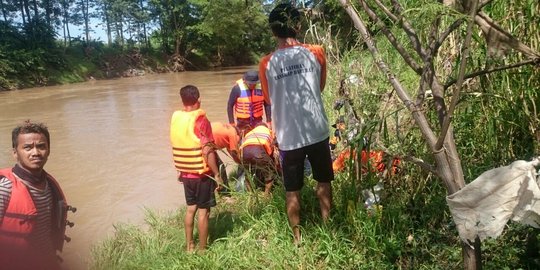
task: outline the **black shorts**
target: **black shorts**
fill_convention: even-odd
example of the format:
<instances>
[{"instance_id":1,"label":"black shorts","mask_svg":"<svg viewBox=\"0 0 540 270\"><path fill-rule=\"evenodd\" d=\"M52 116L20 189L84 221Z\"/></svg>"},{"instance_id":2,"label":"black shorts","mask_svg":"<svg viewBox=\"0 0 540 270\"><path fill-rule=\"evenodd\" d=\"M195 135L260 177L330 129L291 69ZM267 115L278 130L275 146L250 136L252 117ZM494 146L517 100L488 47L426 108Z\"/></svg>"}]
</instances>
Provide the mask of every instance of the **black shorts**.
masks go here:
<instances>
[{"instance_id":1,"label":"black shorts","mask_svg":"<svg viewBox=\"0 0 540 270\"><path fill-rule=\"evenodd\" d=\"M331 182L334 178L330 149L328 143L330 138L327 138L320 142L307 146L298 149L286 151L280 150L280 154L282 165L283 177L285 189L287 191L298 191L304 186L304 162L306 155L310 163L314 179L319 182Z\"/></svg>"},{"instance_id":2,"label":"black shorts","mask_svg":"<svg viewBox=\"0 0 540 270\"><path fill-rule=\"evenodd\" d=\"M184 192L187 206L195 205L199 208L206 209L216 206L216 201L214 191L216 187L216 182L208 176L204 176L201 178L187 178L183 177L182 180L184 187Z\"/></svg>"},{"instance_id":3,"label":"black shorts","mask_svg":"<svg viewBox=\"0 0 540 270\"><path fill-rule=\"evenodd\" d=\"M242 162L246 165L251 168L252 172L256 175L258 181L257 185L263 185L266 180L272 179L273 173L276 171L274 163L272 159L267 153L263 145L248 145L242 149Z\"/></svg>"}]
</instances>

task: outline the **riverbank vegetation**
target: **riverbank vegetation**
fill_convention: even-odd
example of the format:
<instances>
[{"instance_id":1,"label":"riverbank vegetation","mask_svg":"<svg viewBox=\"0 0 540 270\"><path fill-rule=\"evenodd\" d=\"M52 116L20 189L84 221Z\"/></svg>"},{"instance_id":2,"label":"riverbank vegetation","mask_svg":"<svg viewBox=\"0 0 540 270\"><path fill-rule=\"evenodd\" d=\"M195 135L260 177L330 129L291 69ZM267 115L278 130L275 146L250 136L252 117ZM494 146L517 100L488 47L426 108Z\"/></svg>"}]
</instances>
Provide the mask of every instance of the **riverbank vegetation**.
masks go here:
<instances>
[{"instance_id":1,"label":"riverbank vegetation","mask_svg":"<svg viewBox=\"0 0 540 270\"><path fill-rule=\"evenodd\" d=\"M104 79L123 76L138 76L155 72L180 72L186 70L204 70L218 67L254 64L261 55L273 47L270 34L267 29L265 12L270 6L257 1L231 1L226 5L217 5L205 0L171 1L93 0L77 1L65 0L59 1L55 0L41 1L37 0L21 1L5 0L0 3L0 90L6 90L77 82L93 79Z\"/></svg>"},{"instance_id":2,"label":"riverbank vegetation","mask_svg":"<svg viewBox=\"0 0 540 270\"><path fill-rule=\"evenodd\" d=\"M346 138L337 149L375 149L403 159L399 174L382 175L371 171L363 172L361 162L352 159L344 172L337 174L334 184L334 207L330 223L321 224L311 182L302 192L303 241L299 247L294 246L286 215L283 190L277 186L270 200L251 193L233 193L234 203L221 202L211 216L211 243L206 253L186 254L181 211L162 216L148 212L147 226L117 225L116 235L94 249L92 269L448 269L483 267L487 269L536 269L540 267L540 251L538 229L510 222L500 237L476 243L473 251L463 248L445 198L485 171L520 159L529 160L540 154L540 73L538 59L540 41L539 1L491 1L480 5L484 20L471 18L477 8L449 7L435 2L411 0L393 1L359 1L353 9L342 0L317 3L305 25L308 30L303 40L325 44L329 62L329 75L325 93L326 107L332 123L341 116L347 124ZM380 182L379 199L367 204L368 196ZM492 19L497 27L486 27L486 18ZM494 35L498 28L512 35ZM475 259L472 263L463 257L462 252Z\"/></svg>"}]
</instances>

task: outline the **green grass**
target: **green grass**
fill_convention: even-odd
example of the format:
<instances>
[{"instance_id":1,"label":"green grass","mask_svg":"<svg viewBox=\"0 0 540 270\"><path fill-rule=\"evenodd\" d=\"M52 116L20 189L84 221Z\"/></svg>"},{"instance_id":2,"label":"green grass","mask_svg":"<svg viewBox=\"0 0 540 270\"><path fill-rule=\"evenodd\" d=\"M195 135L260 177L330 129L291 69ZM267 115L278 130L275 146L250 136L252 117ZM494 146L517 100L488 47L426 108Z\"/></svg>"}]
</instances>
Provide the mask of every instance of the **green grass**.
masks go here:
<instances>
[{"instance_id":1,"label":"green grass","mask_svg":"<svg viewBox=\"0 0 540 270\"><path fill-rule=\"evenodd\" d=\"M280 186L274 190L272 198L263 198L261 194L245 193L235 193L231 196L237 201L232 204L227 204L222 201L213 209L210 222L210 245L205 253L186 254L183 226L184 208L172 215L158 216L151 212L147 212L145 229L129 225L117 226L115 236L103 242L93 253L94 260L91 269L394 269L405 268L416 260L420 262L429 262L433 251L445 259L447 265L458 265L460 260L458 245L446 246L432 250L425 242L429 241L432 233L426 231L407 242L407 236L417 233L412 222L414 218L406 213L398 216L399 220L394 220L394 212L399 210L384 206L378 212L370 213L363 206L363 200L341 198L342 188L348 185L341 175L335 182L335 206L331 220L327 224L322 224L318 213L318 205L313 190L313 181L302 190L303 209L302 216L302 244L297 248L293 243L285 212L284 192ZM427 269L434 265L440 265L440 260L433 260L432 264L427 265ZM431 252L424 252L416 248L429 248ZM405 223L413 227L402 227Z\"/></svg>"},{"instance_id":2,"label":"green grass","mask_svg":"<svg viewBox=\"0 0 540 270\"><path fill-rule=\"evenodd\" d=\"M92 269L390 269L462 269L461 242L446 203L447 190L440 179L410 163L404 163L401 174L384 180L384 189L381 194L382 200L376 211L365 209L361 190L374 186L380 179L375 175L369 174L356 177L353 162L350 168L337 175L333 185L334 204L330 221L325 224L321 223L317 201L313 192L314 180L308 181L302 192L302 224L303 240L300 248L294 245L285 210L285 194L281 187L276 187L270 200L251 193L234 193L235 204L220 203L212 210L209 248L205 253L186 254L183 224L184 209L179 209L177 213L160 216L148 211L145 226L122 225L117 227L116 234L99 245L93 252ZM484 171L520 159L529 159L540 154L540 120L538 116L540 79L538 67L526 66L520 68L483 76L470 81L464 88L452 122L458 150L466 182L470 182ZM342 46L337 41L334 47L326 44L329 63L327 85L323 94L331 125L339 115L349 117L354 110L362 122L350 145L361 148L362 137L368 137L373 147L384 145L393 154L414 156L434 165L433 158L410 115L396 97L383 74L378 71L370 54L360 46L344 52L339 50ZM481 258L484 269L540 269L540 230L509 222L500 237L483 241ZM538 33L536 24L521 21L537 22L539 17L532 16L538 5L535 1L495 2L486 7L493 17L538 51ZM414 97L418 87L419 77L406 67L390 44L377 36L377 45L392 70ZM353 104L338 111L331 109L339 95L340 81L354 74L358 76L360 83L347 85L346 91ZM475 42L470 64L472 69L481 70L486 62L486 47ZM431 107L432 103L428 98L424 109L433 129L437 129L437 119ZM448 77L452 71L438 67L442 79ZM520 55L512 54L507 59L517 61ZM515 15L523 12L529 14L524 18ZM452 66L459 66L456 59ZM449 53L444 48L441 54Z\"/></svg>"}]
</instances>

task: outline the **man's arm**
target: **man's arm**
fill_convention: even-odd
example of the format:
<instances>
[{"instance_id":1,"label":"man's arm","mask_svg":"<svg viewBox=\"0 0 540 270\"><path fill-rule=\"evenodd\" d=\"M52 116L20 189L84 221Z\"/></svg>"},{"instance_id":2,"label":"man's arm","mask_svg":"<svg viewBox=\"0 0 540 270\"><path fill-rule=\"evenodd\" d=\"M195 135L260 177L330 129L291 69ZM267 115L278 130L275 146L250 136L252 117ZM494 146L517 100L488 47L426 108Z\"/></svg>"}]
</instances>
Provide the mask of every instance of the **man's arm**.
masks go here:
<instances>
[{"instance_id":1,"label":"man's arm","mask_svg":"<svg viewBox=\"0 0 540 270\"><path fill-rule=\"evenodd\" d=\"M309 48L311 52L315 55L321 67L320 82L320 88L321 92L323 91L325 87L327 74L327 70L326 55L323 47L318 45L309 45Z\"/></svg>"},{"instance_id":2,"label":"man's arm","mask_svg":"<svg viewBox=\"0 0 540 270\"><path fill-rule=\"evenodd\" d=\"M234 124L235 123L234 114L234 107L236 103L237 98L240 96L240 89L236 83L235 85L231 90L227 106L227 110L228 118L230 124Z\"/></svg>"},{"instance_id":3,"label":"man's arm","mask_svg":"<svg viewBox=\"0 0 540 270\"><path fill-rule=\"evenodd\" d=\"M205 158L208 165L212 171L215 179L219 186L215 189L220 191L223 184L223 180L222 180L220 175L219 168L217 160L218 159L217 154L214 149L215 148L208 144L203 147L203 155Z\"/></svg>"},{"instance_id":4,"label":"man's arm","mask_svg":"<svg viewBox=\"0 0 540 270\"><path fill-rule=\"evenodd\" d=\"M265 102L264 105L266 116L267 121L268 123L272 122L271 113L271 105Z\"/></svg>"},{"instance_id":5,"label":"man's arm","mask_svg":"<svg viewBox=\"0 0 540 270\"><path fill-rule=\"evenodd\" d=\"M266 76L266 67L270 58L271 55L268 55L261 59L261 60L259 64L259 80L260 78L261 87L265 101L266 104L270 105L271 103L269 95L268 83L268 79Z\"/></svg>"},{"instance_id":6,"label":"man's arm","mask_svg":"<svg viewBox=\"0 0 540 270\"><path fill-rule=\"evenodd\" d=\"M215 180L218 182L217 190L221 190L221 186L224 184L220 176L218 163L217 161L218 157L215 151L215 147L213 135L211 125L209 121L206 117L200 116L196 121L195 133L201 141L203 147L202 149L203 157L214 175Z\"/></svg>"}]
</instances>

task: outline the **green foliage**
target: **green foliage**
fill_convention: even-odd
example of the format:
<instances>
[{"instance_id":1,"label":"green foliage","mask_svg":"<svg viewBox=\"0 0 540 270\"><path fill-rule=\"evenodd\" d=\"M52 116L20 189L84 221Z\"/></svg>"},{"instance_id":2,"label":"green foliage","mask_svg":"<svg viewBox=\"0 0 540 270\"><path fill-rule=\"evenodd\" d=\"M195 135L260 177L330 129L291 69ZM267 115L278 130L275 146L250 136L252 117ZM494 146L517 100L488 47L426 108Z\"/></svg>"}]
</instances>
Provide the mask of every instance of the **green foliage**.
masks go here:
<instances>
[{"instance_id":1,"label":"green foliage","mask_svg":"<svg viewBox=\"0 0 540 270\"><path fill-rule=\"evenodd\" d=\"M216 5L206 1L199 1L201 5L201 14L200 21L195 25L187 29L193 31L194 37L199 37L198 42L192 44L193 51L212 62L219 65L235 65L252 64L257 62L259 56L263 53L269 52L274 42L270 38L270 32L267 26L267 17L263 12L261 3L255 1L229 0L219 5Z\"/></svg>"},{"instance_id":2,"label":"green foliage","mask_svg":"<svg viewBox=\"0 0 540 270\"><path fill-rule=\"evenodd\" d=\"M65 68L65 61L61 51L55 46L53 37L49 28L41 23L36 23L30 24L22 30L20 30L6 23L0 23L0 50L0 54L2 57L0 61L0 89L12 89L22 87L29 87L37 85L44 85L56 83L50 76L49 69L53 69L60 70Z\"/></svg>"},{"instance_id":3,"label":"green foliage","mask_svg":"<svg viewBox=\"0 0 540 270\"><path fill-rule=\"evenodd\" d=\"M453 119L454 133L466 181L471 181L484 171L520 159L529 160L540 153L539 97L540 79L537 66L528 65L499 72L487 74L466 81ZM411 155L434 165L431 155L408 113L396 98L384 75L378 71L371 55L360 46L351 50L345 49L340 40L324 41L330 55L339 65L331 66L327 97L327 108L331 108L335 100L344 96L352 100L354 105L341 111L332 111L331 120L341 115L349 116L354 110L361 120L357 137L369 137L374 149L384 149L393 155ZM391 239L386 254L399 260L405 269L456 269L460 260L457 249L447 250L449 246L459 247L460 243L451 220L446 212L444 188L440 187L437 179L409 163L405 163L403 176L396 182L385 180L385 188L390 194L385 209L393 221L392 226L401 226L415 232L415 240L419 232L422 239L441 251L417 247L413 255L426 254L416 266L407 264L418 260L407 260L400 256L403 250L392 253ZM509 230L499 239L485 241L483 261L487 269L538 269L538 257L537 230L510 223ZM511 4L500 2L491 2L485 10L524 43L539 51L538 16L531 16L540 9L539 3L534 1L516 1ZM428 1L399 1L405 7L404 15L414 18L420 17L424 20L411 20L421 40L425 40L430 29L429 24L439 11L448 16L441 17L443 29L456 19L463 16ZM389 64L392 72L409 91L409 95L414 100L417 96L419 77L409 69L378 30L378 26L374 24L369 27L375 37L375 41L385 63ZM510 51L501 59L491 58L483 35L474 30L475 35L467 73L523 61L523 55ZM435 64L442 80L455 75L460 62L456 57L456 41L464 32L464 28L459 28L455 35L439 54ZM439 130L438 119L432 110L433 100L428 96L423 111L427 116L433 130ZM396 28L392 30L397 40L402 41L407 37ZM397 199L399 192L410 194L409 198ZM424 235L425 231L440 230L441 234ZM352 185L344 192L366 188ZM340 93L342 80L346 82L344 94ZM360 150L361 144L352 142L352 147ZM348 176L354 178L354 162ZM444 256L457 260L448 264ZM373 180L366 176L365 181L373 185ZM429 265L439 259L441 265ZM443 219L436 218L441 213L445 213ZM355 77L353 84L346 80ZM406 210L400 205L409 205ZM451 94L452 87L445 94Z\"/></svg>"}]
</instances>

